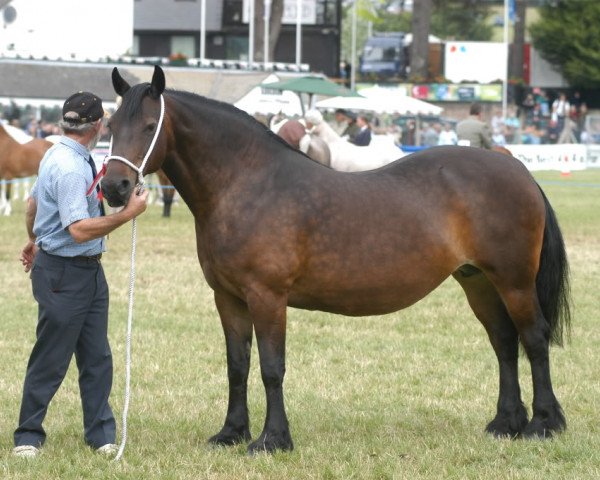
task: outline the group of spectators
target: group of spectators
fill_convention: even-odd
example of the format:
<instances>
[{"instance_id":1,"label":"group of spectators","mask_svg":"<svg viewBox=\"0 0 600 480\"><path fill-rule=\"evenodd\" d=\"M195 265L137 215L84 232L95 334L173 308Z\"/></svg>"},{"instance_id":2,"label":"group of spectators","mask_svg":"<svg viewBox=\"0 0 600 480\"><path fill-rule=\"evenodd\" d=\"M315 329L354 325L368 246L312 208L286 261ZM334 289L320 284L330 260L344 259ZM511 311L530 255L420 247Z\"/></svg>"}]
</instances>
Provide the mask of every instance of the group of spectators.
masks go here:
<instances>
[{"instance_id":1,"label":"group of spectators","mask_svg":"<svg viewBox=\"0 0 600 480\"><path fill-rule=\"evenodd\" d=\"M587 107L579 92L575 92L569 99L565 93L561 93L551 101L545 91L539 88L534 88L521 103L509 106L505 118L497 107L489 120L491 140L493 145L520 144L583 143L589 142L585 127ZM408 119L402 122L395 120L384 122L387 126L380 124L378 117L369 118L367 115L338 108L335 112L335 123L332 123L338 134L355 145L366 146L370 144L373 134L390 133L396 137L396 143L402 145L415 145L428 146L457 144L459 140L456 129L458 122L446 120L423 122L418 130L416 119ZM58 126L54 123L32 117L23 127L17 120L10 123L21 128L32 137L43 138L61 133ZM483 120L480 114L475 114Z\"/></svg>"},{"instance_id":2,"label":"group of spectators","mask_svg":"<svg viewBox=\"0 0 600 480\"><path fill-rule=\"evenodd\" d=\"M561 93L551 102L543 90L536 88L527 94L520 106L514 105L509 106L505 118L497 107L488 121L482 117L480 107L476 113L470 112L469 117L475 116L489 125L489 133L491 144L501 146L508 144L541 144L564 143L587 143L591 140L585 129L585 120L588 112L586 103L582 100L578 91L569 99L565 93ZM426 146L458 144L460 140L456 130L459 122L437 122L424 122L421 130L420 145Z\"/></svg>"},{"instance_id":3,"label":"group of spectators","mask_svg":"<svg viewBox=\"0 0 600 480\"><path fill-rule=\"evenodd\" d=\"M545 91L536 87L532 92L527 95L521 105L523 112L523 126L522 143L534 144L549 143L586 143L585 120L588 111L586 103L582 99L580 93L576 91L570 99L562 92L551 102Z\"/></svg>"},{"instance_id":4,"label":"group of spectators","mask_svg":"<svg viewBox=\"0 0 600 480\"><path fill-rule=\"evenodd\" d=\"M13 118L6 118L7 123L13 127L21 129L30 136L36 138L45 138L52 135L60 135L61 131L59 127L56 123L50 122L43 119L38 120L37 118L32 117L23 125L19 119Z\"/></svg>"},{"instance_id":5,"label":"group of spectators","mask_svg":"<svg viewBox=\"0 0 600 480\"><path fill-rule=\"evenodd\" d=\"M23 129L26 133L35 138L45 138L52 135L60 135L61 131L59 127L56 123L49 122L43 119L39 120L35 118L31 118L29 122L25 126Z\"/></svg>"}]
</instances>

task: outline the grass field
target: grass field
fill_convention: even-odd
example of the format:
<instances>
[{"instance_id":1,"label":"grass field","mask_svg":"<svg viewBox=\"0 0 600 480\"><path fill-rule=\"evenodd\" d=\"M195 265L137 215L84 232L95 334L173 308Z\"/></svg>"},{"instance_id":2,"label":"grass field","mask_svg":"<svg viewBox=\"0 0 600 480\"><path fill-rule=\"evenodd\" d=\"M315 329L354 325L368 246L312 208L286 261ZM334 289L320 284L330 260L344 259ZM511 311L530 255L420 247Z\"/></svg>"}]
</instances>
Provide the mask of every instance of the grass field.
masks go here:
<instances>
[{"instance_id":1,"label":"grass field","mask_svg":"<svg viewBox=\"0 0 600 480\"><path fill-rule=\"evenodd\" d=\"M45 424L48 437L42 456L32 460L13 458L10 453L19 410L22 382L35 331L36 309L27 275L23 273L18 256L25 239L23 202L15 202L13 216L0 218L0 302L3 333L0 338L0 478L5 479L541 479L600 479L600 335L598 327L598 286L600 278L600 171L583 171L562 178L556 171L535 174L555 208L563 230L571 264L574 311L572 338L565 348L550 351L555 390L567 417L568 431L550 441L495 440L482 432L495 412L498 377L495 357L483 329L472 314L458 285L450 280L413 307L388 316L355 318L289 309L287 354L286 405L296 449L292 452L248 457L243 446L231 448L211 448L205 440L221 428L227 405L227 390L224 340L210 289L206 286L196 258L193 219L184 204L174 206L172 219L162 219L159 206L151 206L138 222L137 274L133 336L132 392L125 457L118 465L95 455L83 444L81 410L74 364L50 407ZM115 361L115 382L111 401L119 424L123 406L125 342L131 239L131 226L124 226L109 237L109 250L103 261L111 289L110 337ZM265 402L254 345L249 390L249 402L253 436L259 435L264 420ZM523 397L530 411L532 392L528 363L523 359L521 366Z\"/></svg>"}]
</instances>

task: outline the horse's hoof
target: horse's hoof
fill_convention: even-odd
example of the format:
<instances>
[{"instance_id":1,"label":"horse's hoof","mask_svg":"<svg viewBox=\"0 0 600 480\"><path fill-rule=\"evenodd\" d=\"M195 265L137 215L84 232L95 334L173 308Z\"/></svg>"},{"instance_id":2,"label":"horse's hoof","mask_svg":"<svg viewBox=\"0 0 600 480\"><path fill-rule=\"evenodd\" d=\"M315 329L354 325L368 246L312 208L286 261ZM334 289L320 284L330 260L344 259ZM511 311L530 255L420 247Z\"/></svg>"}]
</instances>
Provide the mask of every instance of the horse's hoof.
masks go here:
<instances>
[{"instance_id":1,"label":"horse's hoof","mask_svg":"<svg viewBox=\"0 0 600 480\"><path fill-rule=\"evenodd\" d=\"M215 445L222 446L231 446L236 445L241 443L245 443L251 440L251 435L249 430L247 429L241 432L236 432L231 429L224 428L221 432L209 438L208 443Z\"/></svg>"},{"instance_id":2,"label":"horse's hoof","mask_svg":"<svg viewBox=\"0 0 600 480\"><path fill-rule=\"evenodd\" d=\"M525 428L523 432L523 437L531 439L548 439L553 437L556 433L560 433L566 429L566 422L560 406L558 409L553 412L553 415L534 415L529 423Z\"/></svg>"},{"instance_id":3,"label":"horse's hoof","mask_svg":"<svg viewBox=\"0 0 600 480\"><path fill-rule=\"evenodd\" d=\"M278 437L263 434L255 441L248 446L248 454L253 455L261 453L273 453L277 450L286 451L292 451L294 447L289 432Z\"/></svg>"},{"instance_id":4,"label":"horse's hoof","mask_svg":"<svg viewBox=\"0 0 600 480\"><path fill-rule=\"evenodd\" d=\"M513 439L519 437L528 424L528 416L525 408L522 404L517 410L511 413L499 414L487 425L486 432L497 438L509 438Z\"/></svg>"}]
</instances>

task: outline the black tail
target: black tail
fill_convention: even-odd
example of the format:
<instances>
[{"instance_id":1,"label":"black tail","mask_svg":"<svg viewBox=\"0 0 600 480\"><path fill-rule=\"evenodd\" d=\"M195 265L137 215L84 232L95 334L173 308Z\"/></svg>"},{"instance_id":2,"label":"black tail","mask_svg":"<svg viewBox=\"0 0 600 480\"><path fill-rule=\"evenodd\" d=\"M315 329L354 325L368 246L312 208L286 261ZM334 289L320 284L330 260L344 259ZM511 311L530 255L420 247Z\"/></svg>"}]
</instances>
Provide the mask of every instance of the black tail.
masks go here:
<instances>
[{"instance_id":1,"label":"black tail","mask_svg":"<svg viewBox=\"0 0 600 480\"><path fill-rule=\"evenodd\" d=\"M563 345L563 336L570 333L571 315L570 305L571 301L569 275L569 268L562 234L555 214L546 196L540 188L546 206L546 217L541 255L540 260L540 265L536 280L537 293L542 312L550 328L550 342L559 345Z\"/></svg>"}]
</instances>

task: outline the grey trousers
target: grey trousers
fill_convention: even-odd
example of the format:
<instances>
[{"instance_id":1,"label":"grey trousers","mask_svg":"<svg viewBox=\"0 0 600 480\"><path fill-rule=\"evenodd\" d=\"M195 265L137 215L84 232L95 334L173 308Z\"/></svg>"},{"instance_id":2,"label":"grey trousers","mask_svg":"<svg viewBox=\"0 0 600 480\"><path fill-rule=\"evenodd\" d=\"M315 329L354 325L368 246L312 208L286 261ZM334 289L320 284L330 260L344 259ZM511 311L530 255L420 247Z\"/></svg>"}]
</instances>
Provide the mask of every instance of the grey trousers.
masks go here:
<instances>
[{"instance_id":1,"label":"grey trousers","mask_svg":"<svg viewBox=\"0 0 600 480\"><path fill-rule=\"evenodd\" d=\"M39 251L35 259L31 274L33 295L38 303L38 320L35 343L28 363L19 418L19 425L14 434L15 446L27 445L42 446L46 438L46 434L42 426L49 404L65 377L74 353L79 373L79 385L83 411L84 441L94 449L115 441L115 420L108 401L112 386L113 364L107 333L109 296L108 287L100 261L78 257L72 258L58 257Z\"/></svg>"}]
</instances>

